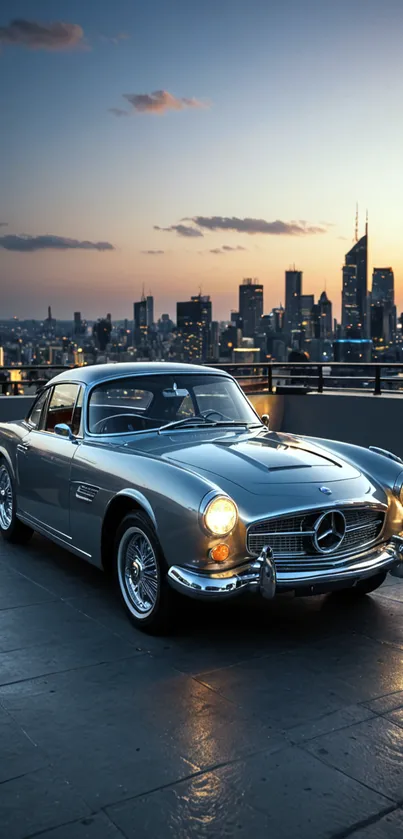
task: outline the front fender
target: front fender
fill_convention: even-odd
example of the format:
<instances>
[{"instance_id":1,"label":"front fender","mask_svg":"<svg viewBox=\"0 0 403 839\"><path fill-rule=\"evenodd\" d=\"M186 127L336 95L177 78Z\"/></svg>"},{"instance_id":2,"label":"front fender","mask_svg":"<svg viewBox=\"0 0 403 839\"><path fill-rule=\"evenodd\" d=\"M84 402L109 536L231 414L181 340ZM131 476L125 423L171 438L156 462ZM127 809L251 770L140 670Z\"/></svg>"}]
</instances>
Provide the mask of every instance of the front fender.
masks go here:
<instances>
[{"instance_id":1,"label":"front fender","mask_svg":"<svg viewBox=\"0 0 403 839\"><path fill-rule=\"evenodd\" d=\"M393 491L397 479L403 470L402 464L367 448L348 443L320 438L304 437L303 439L308 441L318 447L334 453L353 465L366 474L370 480L375 481L385 490Z\"/></svg>"},{"instance_id":2,"label":"front fender","mask_svg":"<svg viewBox=\"0 0 403 839\"><path fill-rule=\"evenodd\" d=\"M123 497L132 499L142 507L151 520L157 532L158 532L158 525L153 508L144 494L134 488L128 487L119 491L110 501L105 512L105 518L107 515L111 504L115 502L118 497Z\"/></svg>"}]
</instances>

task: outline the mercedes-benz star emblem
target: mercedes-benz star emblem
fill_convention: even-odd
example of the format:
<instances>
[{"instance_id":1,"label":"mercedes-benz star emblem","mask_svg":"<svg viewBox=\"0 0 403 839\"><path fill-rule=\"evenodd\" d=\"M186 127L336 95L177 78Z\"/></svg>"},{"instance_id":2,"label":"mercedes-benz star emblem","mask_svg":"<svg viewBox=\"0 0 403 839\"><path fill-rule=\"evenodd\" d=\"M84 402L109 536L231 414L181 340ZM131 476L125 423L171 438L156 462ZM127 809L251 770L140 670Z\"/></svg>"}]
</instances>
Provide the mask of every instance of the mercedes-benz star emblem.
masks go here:
<instances>
[{"instance_id":1,"label":"mercedes-benz star emblem","mask_svg":"<svg viewBox=\"0 0 403 839\"><path fill-rule=\"evenodd\" d=\"M333 552L339 548L346 534L346 522L345 517L342 512L336 510L323 513L314 524L313 541L314 546L317 551L325 554Z\"/></svg>"}]
</instances>

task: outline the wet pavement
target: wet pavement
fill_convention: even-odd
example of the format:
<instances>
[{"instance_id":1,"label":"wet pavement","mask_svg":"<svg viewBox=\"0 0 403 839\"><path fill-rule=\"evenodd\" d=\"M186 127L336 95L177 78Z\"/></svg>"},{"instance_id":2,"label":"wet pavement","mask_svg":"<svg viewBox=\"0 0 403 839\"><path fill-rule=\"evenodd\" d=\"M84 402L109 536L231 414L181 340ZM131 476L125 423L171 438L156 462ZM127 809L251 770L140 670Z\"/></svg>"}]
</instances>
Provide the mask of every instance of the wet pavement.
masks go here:
<instances>
[{"instance_id":1,"label":"wet pavement","mask_svg":"<svg viewBox=\"0 0 403 839\"><path fill-rule=\"evenodd\" d=\"M132 628L103 574L37 536L28 547L16 548L0 543L0 836L9 839L43 836L47 839L147 839L203 837L270 837L274 839L402 839L403 827L403 583L390 577L380 591L360 601L328 597L301 599L283 597L269 604L252 597L221 608L185 602L181 625L172 638L150 638Z\"/></svg>"}]
</instances>

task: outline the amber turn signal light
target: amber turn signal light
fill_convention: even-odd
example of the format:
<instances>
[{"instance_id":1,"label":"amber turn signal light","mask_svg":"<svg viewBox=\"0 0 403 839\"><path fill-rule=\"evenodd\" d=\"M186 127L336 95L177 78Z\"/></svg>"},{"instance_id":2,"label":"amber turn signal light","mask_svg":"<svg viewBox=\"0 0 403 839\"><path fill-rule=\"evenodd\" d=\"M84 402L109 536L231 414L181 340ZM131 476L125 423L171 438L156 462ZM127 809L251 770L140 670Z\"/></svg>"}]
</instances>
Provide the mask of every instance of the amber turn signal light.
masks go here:
<instances>
[{"instance_id":1,"label":"amber turn signal light","mask_svg":"<svg viewBox=\"0 0 403 839\"><path fill-rule=\"evenodd\" d=\"M224 561L228 558L229 554L229 547L225 544L219 544L210 550L210 554L211 558L216 562Z\"/></svg>"}]
</instances>

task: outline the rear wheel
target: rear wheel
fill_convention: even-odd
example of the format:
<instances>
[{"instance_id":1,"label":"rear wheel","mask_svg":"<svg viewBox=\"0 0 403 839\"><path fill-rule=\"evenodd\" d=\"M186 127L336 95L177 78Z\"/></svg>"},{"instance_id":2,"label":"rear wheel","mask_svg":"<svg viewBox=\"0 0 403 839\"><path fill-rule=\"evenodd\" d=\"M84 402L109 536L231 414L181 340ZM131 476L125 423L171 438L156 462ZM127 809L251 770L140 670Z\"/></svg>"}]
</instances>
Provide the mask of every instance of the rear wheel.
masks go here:
<instances>
[{"instance_id":1,"label":"rear wheel","mask_svg":"<svg viewBox=\"0 0 403 839\"><path fill-rule=\"evenodd\" d=\"M11 473L7 465L4 462L0 464L0 533L5 540L11 543L23 544L27 543L33 534L33 530L20 521L16 516L16 508L15 493Z\"/></svg>"},{"instance_id":2,"label":"rear wheel","mask_svg":"<svg viewBox=\"0 0 403 839\"><path fill-rule=\"evenodd\" d=\"M143 631L153 634L166 634L172 629L176 594L170 587L166 579L167 570L161 548L153 525L145 514L135 512L125 516L117 532L115 542L115 570L119 592L127 613L136 626Z\"/></svg>"}]
</instances>

